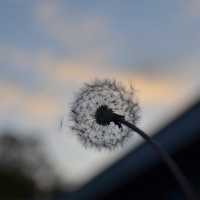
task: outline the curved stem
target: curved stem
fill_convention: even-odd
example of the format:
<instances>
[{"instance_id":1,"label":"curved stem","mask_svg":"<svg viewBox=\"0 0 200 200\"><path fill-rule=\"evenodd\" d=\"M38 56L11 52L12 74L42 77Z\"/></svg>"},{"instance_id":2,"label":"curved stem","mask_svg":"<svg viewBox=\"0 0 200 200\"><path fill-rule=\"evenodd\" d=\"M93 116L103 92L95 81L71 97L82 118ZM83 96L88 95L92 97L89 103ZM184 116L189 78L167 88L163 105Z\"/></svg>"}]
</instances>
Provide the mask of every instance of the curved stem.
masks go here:
<instances>
[{"instance_id":1,"label":"curved stem","mask_svg":"<svg viewBox=\"0 0 200 200\"><path fill-rule=\"evenodd\" d=\"M124 119L120 119L121 123L125 125L130 128L136 132L141 136L148 142L152 145L152 146L160 155L160 156L162 159L166 164L176 179L186 196L188 200L196 200L198 199L196 194L193 190L187 179L182 173L180 169L172 158L158 143L153 140L143 131L134 125L130 123Z\"/></svg>"}]
</instances>

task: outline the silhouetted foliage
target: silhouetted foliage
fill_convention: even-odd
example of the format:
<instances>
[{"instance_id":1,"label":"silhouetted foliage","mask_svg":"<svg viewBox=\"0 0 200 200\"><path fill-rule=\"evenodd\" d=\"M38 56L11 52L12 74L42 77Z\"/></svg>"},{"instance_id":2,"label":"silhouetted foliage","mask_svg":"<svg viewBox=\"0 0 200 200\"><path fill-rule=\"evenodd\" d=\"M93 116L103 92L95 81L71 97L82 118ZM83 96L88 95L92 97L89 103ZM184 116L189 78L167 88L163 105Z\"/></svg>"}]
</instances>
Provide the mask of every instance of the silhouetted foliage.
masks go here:
<instances>
[{"instance_id":1,"label":"silhouetted foliage","mask_svg":"<svg viewBox=\"0 0 200 200\"><path fill-rule=\"evenodd\" d=\"M35 138L28 136L22 136L17 134L13 134L7 131L0 135L0 199L6 200L7 199L11 200L18 199L22 200L25 199L35 199L41 197L44 199L49 199L58 190L60 190L60 181L54 169L50 163L41 147L40 142Z\"/></svg>"}]
</instances>

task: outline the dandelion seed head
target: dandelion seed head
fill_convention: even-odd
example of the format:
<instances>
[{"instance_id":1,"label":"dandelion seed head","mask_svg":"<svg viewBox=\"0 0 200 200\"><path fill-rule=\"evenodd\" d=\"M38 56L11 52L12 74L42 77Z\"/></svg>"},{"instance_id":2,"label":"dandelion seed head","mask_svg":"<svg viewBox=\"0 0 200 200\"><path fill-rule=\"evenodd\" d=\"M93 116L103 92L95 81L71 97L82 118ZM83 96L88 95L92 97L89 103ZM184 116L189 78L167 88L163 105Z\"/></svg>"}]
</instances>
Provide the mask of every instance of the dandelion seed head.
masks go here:
<instances>
[{"instance_id":1,"label":"dandelion seed head","mask_svg":"<svg viewBox=\"0 0 200 200\"><path fill-rule=\"evenodd\" d=\"M130 89L126 89L121 83L114 80L105 79L103 80L95 80L90 83L86 83L81 89L77 95L72 105L70 113L71 119L73 123L71 127L73 131L75 131L78 137L84 146L89 147L87 146L95 147L98 149L106 148L107 149L112 149L118 146L123 145L126 140L132 135L131 130L124 126L120 127L112 121L106 122L105 116L102 118L98 118L99 116L97 111L104 109L110 109L115 113L124 117L128 121L134 124L138 121L139 117L139 111L140 109L136 99L134 90L131 86Z\"/></svg>"}]
</instances>

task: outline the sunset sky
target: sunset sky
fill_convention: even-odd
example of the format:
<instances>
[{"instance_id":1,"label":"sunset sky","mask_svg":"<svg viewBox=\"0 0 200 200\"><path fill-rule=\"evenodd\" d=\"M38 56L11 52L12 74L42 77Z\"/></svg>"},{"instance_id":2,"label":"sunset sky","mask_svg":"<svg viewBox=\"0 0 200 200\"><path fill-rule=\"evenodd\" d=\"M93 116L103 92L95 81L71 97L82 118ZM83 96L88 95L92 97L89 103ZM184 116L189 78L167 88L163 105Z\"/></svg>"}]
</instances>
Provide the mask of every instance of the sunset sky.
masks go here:
<instances>
[{"instance_id":1,"label":"sunset sky","mask_svg":"<svg viewBox=\"0 0 200 200\"><path fill-rule=\"evenodd\" d=\"M138 125L147 131L151 132L165 124L191 102L199 96L200 82L200 0L153 0L149 1L125 0L78 1L44 0L9 0L0 2L0 119L0 130L8 128L26 134L35 133L45 143L44 147L61 174L65 177L68 182L75 184L85 181L99 170L110 163L132 147L140 140L136 134L127 146L113 152L104 151L100 152L89 149L84 149L70 130L68 126L70 123L67 117L71 103L76 92L85 81L89 81L95 78L114 78L121 81L127 88L131 82L136 90L136 94L141 106L141 119ZM59 129L59 121L64 118L65 128Z\"/></svg>"}]
</instances>

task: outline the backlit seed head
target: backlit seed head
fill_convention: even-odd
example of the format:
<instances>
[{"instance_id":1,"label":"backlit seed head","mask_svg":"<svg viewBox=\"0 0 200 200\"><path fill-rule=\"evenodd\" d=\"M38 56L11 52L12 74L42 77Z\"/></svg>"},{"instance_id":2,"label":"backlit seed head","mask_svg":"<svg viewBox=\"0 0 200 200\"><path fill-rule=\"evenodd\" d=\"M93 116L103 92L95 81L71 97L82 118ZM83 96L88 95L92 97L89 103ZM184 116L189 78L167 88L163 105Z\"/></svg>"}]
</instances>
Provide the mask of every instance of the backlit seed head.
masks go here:
<instances>
[{"instance_id":1,"label":"backlit seed head","mask_svg":"<svg viewBox=\"0 0 200 200\"><path fill-rule=\"evenodd\" d=\"M120 83L114 80L105 79L103 80L96 80L90 83L86 83L81 89L74 101L70 113L71 119L73 123L72 128L76 133L81 142L87 147L90 146L95 147L99 149L103 148L112 149L120 145L123 145L125 140L131 136L131 130L124 126L119 123L113 119L112 115L114 112L118 116L134 124L138 121L139 117L139 106L136 100L134 88L127 89Z\"/></svg>"}]
</instances>

